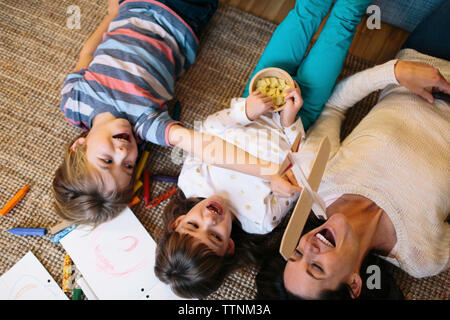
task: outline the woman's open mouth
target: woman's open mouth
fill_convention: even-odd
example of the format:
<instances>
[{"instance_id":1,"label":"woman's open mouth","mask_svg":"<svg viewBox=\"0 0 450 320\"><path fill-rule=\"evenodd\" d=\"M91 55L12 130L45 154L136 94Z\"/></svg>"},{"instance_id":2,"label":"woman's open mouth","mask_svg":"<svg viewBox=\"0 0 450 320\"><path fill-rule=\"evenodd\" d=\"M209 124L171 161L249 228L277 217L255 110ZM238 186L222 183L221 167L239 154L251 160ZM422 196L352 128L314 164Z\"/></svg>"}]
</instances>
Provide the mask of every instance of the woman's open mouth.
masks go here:
<instances>
[{"instance_id":1,"label":"woman's open mouth","mask_svg":"<svg viewBox=\"0 0 450 320\"><path fill-rule=\"evenodd\" d=\"M323 243L328 246L332 248L335 248L336 244L335 242L335 238L333 233L330 229L326 228L322 229L322 230L315 234L315 238L316 237Z\"/></svg>"},{"instance_id":2,"label":"woman's open mouth","mask_svg":"<svg viewBox=\"0 0 450 320\"><path fill-rule=\"evenodd\" d=\"M215 213L216 214L220 216L223 214L223 210L222 206L221 206L216 202L210 202L207 207L208 210Z\"/></svg>"},{"instance_id":3,"label":"woman's open mouth","mask_svg":"<svg viewBox=\"0 0 450 320\"><path fill-rule=\"evenodd\" d=\"M119 141L126 142L130 142L130 134L128 133L119 133L121 134L117 134L113 136L113 139L118 139Z\"/></svg>"}]
</instances>

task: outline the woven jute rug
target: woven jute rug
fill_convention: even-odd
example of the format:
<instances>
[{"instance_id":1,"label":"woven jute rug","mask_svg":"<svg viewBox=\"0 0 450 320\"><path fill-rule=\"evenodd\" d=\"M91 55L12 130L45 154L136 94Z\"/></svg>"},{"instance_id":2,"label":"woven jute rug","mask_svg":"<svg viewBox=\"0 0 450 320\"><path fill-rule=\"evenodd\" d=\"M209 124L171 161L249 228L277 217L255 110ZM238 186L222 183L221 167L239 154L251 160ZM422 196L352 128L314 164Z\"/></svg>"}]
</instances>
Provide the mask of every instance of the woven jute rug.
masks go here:
<instances>
[{"instance_id":1,"label":"woven jute rug","mask_svg":"<svg viewBox=\"0 0 450 320\"><path fill-rule=\"evenodd\" d=\"M14 227L50 227L59 222L52 205L51 181L55 170L61 162L63 146L70 140L79 134L79 130L67 124L59 109L60 91L65 75L74 68L81 47L106 13L106 1L81 0L75 1L81 12L80 29L70 29L67 19L71 16L67 11L73 1L53 0L0 0L0 207L4 204L23 186L30 185L31 189L24 199L5 217L0 217L0 275L9 269L27 252L31 250L58 283L62 286L62 266L65 252L61 245L51 243L50 236L38 237L23 237L11 235L7 230ZM209 114L228 106L231 98L240 95L258 59L277 25L226 5L221 5L209 25L201 35L201 46L197 60L176 86L176 98L182 105L181 119L191 128L195 120L202 120ZM450 271L425 279L414 279L392 266L394 276L407 299L449 299ZM207 297L211 299L252 299L256 296L255 278L258 267L248 267L228 276L219 290ZM162 233L161 213L167 202L163 202L158 207L146 210L142 202L132 209L154 239L158 240ZM168 160L172 149L152 145L149 163L153 173L177 175L181 166ZM343 126L343 136L349 133L376 101L378 93L374 93L359 104L348 116ZM372 66L359 58L349 55L342 76L346 76ZM174 186L169 183L152 183L152 199Z\"/></svg>"}]
</instances>

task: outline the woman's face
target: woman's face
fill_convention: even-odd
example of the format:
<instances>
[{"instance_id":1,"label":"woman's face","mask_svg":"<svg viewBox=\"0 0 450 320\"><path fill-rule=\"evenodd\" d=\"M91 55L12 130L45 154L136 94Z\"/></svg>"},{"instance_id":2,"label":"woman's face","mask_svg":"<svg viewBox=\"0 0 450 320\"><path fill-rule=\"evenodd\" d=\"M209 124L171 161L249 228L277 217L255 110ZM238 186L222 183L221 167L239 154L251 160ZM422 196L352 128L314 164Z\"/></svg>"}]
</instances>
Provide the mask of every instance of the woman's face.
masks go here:
<instances>
[{"instance_id":1,"label":"woman's face","mask_svg":"<svg viewBox=\"0 0 450 320\"><path fill-rule=\"evenodd\" d=\"M302 236L297 247L294 252L288 260L284 272L284 283L287 290L296 295L308 299L315 299L319 298L321 292L325 290L335 290L343 282L347 283L351 286L355 276L355 270L359 278L359 267L358 263L359 247L354 231L344 215L340 214L334 214L321 226Z\"/></svg>"},{"instance_id":2,"label":"woman's face","mask_svg":"<svg viewBox=\"0 0 450 320\"><path fill-rule=\"evenodd\" d=\"M234 216L227 206L225 200L219 196L214 195L196 204L187 214L179 216L172 225L176 232L184 234L188 234L198 239L209 247L219 255L222 256L234 253L234 241L230 238L232 227L232 223Z\"/></svg>"}]
</instances>

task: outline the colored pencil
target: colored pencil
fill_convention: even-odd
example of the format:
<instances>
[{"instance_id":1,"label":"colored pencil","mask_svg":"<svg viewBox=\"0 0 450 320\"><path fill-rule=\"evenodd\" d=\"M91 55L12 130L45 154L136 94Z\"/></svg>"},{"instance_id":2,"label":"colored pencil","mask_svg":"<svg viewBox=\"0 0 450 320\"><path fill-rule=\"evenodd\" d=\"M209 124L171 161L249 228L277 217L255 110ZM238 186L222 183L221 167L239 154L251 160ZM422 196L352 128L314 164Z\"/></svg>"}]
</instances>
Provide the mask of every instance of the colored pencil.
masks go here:
<instances>
[{"instance_id":1,"label":"colored pencil","mask_svg":"<svg viewBox=\"0 0 450 320\"><path fill-rule=\"evenodd\" d=\"M8 201L4 207L0 210L0 214L3 216L6 216L16 205L26 194L30 188L29 184L17 192L10 201Z\"/></svg>"},{"instance_id":2,"label":"colored pencil","mask_svg":"<svg viewBox=\"0 0 450 320\"><path fill-rule=\"evenodd\" d=\"M47 230L43 228L13 228L8 230L8 232L9 232L16 235L33 236L44 236L47 232Z\"/></svg>"}]
</instances>

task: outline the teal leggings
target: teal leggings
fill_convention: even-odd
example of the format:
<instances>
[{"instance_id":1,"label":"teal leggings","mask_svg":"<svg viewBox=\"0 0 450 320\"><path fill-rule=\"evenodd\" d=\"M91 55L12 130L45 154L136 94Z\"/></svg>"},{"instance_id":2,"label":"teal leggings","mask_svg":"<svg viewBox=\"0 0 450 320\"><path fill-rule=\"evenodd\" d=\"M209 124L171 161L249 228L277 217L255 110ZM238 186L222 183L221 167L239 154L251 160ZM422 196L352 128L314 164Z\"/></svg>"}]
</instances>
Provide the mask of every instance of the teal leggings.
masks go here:
<instances>
[{"instance_id":1,"label":"teal leggings","mask_svg":"<svg viewBox=\"0 0 450 320\"><path fill-rule=\"evenodd\" d=\"M305 58L305 54L309 43L332 5L333 0L298 0L294 9L289 12L287 16L276 29L255 68L250 78L263 68L272 67L278 67L288 72L299 85L304 103L298 114L306 131L317 119L331 94L338 76L341 72L349 48L352 42L357 26L365 13L367 7L373 0L337 0L332 9L328 19L316 42ZM247 97L249 93L249 82L244 91L243 97Z\"/></svg>"}]
</instances>

